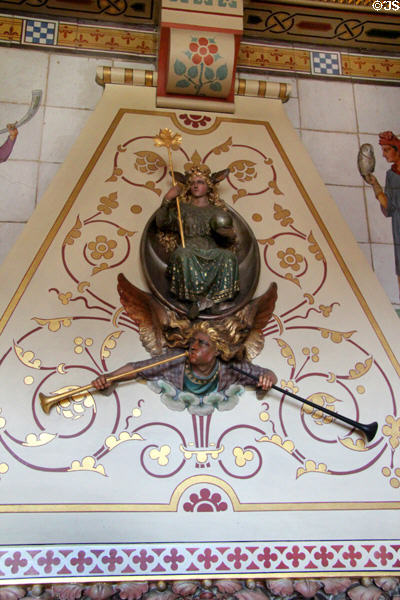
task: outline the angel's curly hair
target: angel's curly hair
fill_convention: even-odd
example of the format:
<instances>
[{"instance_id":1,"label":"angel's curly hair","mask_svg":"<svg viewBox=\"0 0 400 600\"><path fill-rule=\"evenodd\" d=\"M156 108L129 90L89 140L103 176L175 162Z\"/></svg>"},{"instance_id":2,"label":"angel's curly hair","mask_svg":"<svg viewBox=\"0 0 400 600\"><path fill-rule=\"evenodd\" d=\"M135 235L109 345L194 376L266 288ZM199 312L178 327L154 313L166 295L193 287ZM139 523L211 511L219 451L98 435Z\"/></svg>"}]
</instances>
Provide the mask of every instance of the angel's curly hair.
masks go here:
<instances>
[{"instance_id":1,"label":"angel's curly hair","mask_svg":"<svg viewBox=\"0 0 400 600\"><path fill-rule=\"evenodd\" d=\"M244 358L245 352L244 343L249 331L244 322L237 316L228 317L218 322L211 323L205 320L201 320L193 323L186 319L178 321L175 327L164 333L165 338L169 347L188 347L193 336L197 331L206 334L215 346L218 354L222 360L227 362L235 358L240 359Z\"/></svg>"}]
</instances>

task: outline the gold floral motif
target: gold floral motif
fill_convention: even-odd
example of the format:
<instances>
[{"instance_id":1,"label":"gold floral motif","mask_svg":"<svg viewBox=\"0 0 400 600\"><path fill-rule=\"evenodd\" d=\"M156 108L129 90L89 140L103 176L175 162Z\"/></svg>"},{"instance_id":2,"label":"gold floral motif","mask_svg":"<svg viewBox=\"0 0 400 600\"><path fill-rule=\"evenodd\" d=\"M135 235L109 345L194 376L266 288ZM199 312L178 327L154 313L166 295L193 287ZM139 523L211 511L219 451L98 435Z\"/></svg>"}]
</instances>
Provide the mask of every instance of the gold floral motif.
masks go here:
<instances>
[{"instance_id":1,"label":"gold floral motif","mask_svg":"<svg viewBox=\"0 0 400 600\"><path fill-rule=\"evenodd\" d=\"M396 476L395 477L391 477L390 482L391 487L395 488L393 489L398 489L400 486L400 468L396 467L393 471L388 467L387 466L382 468L382 473L384 477L389 477L393 474L392 473Z\"/></svg>"},{"instance_id":2,"label":"gold floral motif","mask_svg":"<svg viewBox=\"0 0 400 600\"><path fill-rule=\"evenodd\" d=\"M146 188L152 191L158 195L159 197L161 194L161 189L156 187L155 183L153 181L149 181L144 184L144 185Z\"/></svg>"},{"instance_id":3,"label":"gold floral motif","mask_svg":"<svg viewBox=\"0 0 400 600\"><path fill-rule=\"evenodd\" d=\"M301 287L300 283L298 278L293 275L294 274L290 273L291 272L285 274L285 279L286 279L294 283L299 287Z\"/></svg>"},{"instance_id":4,"label":"gold floral motif","mask_svg":"<svg viewBox=\"0 0 400 600\"><path fill-rule=\"evenodd\" d=\"M76 220L75 224L67 234L63 242L63 245L73 245L76 239L80 237L81 235L82 222L80 220L79 215Z\"/></svg>"},{"instance_id":5,"label":"gold floral motif","mask_svg":"<svg viewBox=\"0 0 400 600\"><path fill-rule=\"evenodd\" d=\"M55 332L59 330L62 326L66 327L70 327L72 323L72 318L68 317L57 318L49 319L43 319L35 317L31 320L35 320L38 324L43 326L47 325L49 331Z\"/></svg>"},{"instance_id":6,"label":"gold floral motif","mask_svg":"<svg viewBox=\"0 0 400 600\"><path fill-rule=\"evenodd\" d=\"M233 194L232 199L233 203L235 203L241 198L246 196L248 191L242 188L237 190L237 193Z\"/></svg>"},{"instance_id":7,"label":"gold floral motif","mask_svg":"<svg viewBox=\"0 0 400 600\"><path fill-rule=\"evenodd\" d=\"M289 345L283 340L278 338L276 341L281 348L281 355L288 360L287 361L287 362L289 366L293 366L294 367L296 366L296 362L293 351Z\"/></svg>"},{"instance_id":8,"label":"gold floral motif","mask_svg":"<svg viewBox=\"0 0 400 600\"><path fill-rule=\"evenodd\" d=\"M109 450L111 450L116 447L122 443L129 441L134 441L136 440L143 441L143 437L137 433L130 434L128 431L124 431L119 434L118 438L113 435L109 436L105 441L105 444Z\"/></svg>"},{"instance_id":9,"label":"gold floral motif","mask_svg":"<svg viewBox=\"0 0 400 600\"><path fill-rule=\"evenodd\" d=\"M116 342L115 340L119 338L123 331L115 331L107 336L104 341L102 345L100 354L102 359L108 358L111 354L111 350L115 348L116 346Z\"/></svg>"},{"instance_id":10,"label":"gold floral motif","mask_svg":"<svg viewBox=\"0 0 400 600\"><path fill-rule=\"evenodd\" d=\"M294 443L290 440L287 440L283 441L281 437L277 434L273 434L271 437L265 436L263 436L259 439L255 441L260 442L267 442L272 443L280 447L287 452L291 454L293 453L295 447Z\"/></svg>"},{"instance_id":11,"label":"gold floral motif","mask_svg":"<svg viewBox=\"0 0 400 600\"><path fill-rule=\"evenodd\" d=\"M96 472L104 476L105 476L105 471L102 465L96 465L96 462L93 456L85 456L81 461L77 460L72 461L71 466L67 471L91 471Z\"/></svg>"},{"instance_id":12,"label":"gold floral motif","mask_svg":"<svg viewBox=\"0 0 400 600\"><path fill-rule=\"evenodd\" d=\"M20 361L25 365L31 368L39 369L41 364L41 360L37 359L33 360L35 356L34 352L29 350L25 352L22 347L18 346L14 341L14 349L15 353Z\"/></svg>"},{"instance_id":13,"label":"gold floral motif","mask_svg":"<svg viewBox=\"0 0 400 600\"><path fill-rule=\"evenodd\" d=\"M311 473L313 472L318 473L331 474L330 473L327 468L327 465L323 463L318 464L318 465L312 460L307 460L305 463L305 467L299 467L296 474L296 478L297 478L306 473Z\"/></svg>"},{"instance_id":14,"label":"gold floral motif","mask_svg":"<svg viewBox=\"0 0 400 600\"><path fill-rule=\"evenodd\" d=\"M315 259L319 261L324 260L324 256L322 252L320 247L316 241L312 233L310 233L307 239L310 243L309 247L309 251L314 254L315 254Z\"/></svg>"},{"instance_id":15,"label":"gold floral motif","mask_svg":"<svg viewBox=\"0 0 400 600\"><path fill-rule=\"evenodd\" d=\"M270 245L274 245L275 243L275 242L274 238L267 238L263 239L259 239L256 241L262 245L266 245L264 244Z\"/></svg>"},{"instance_id":16,"label":"gold floral motif","mask_svg":"<svg viewBox=\"0 0 400 600\"><path fill-rule=\"evenodd\" d=\"M338 400L328 393L317 392L308 397L307 399L315 404L324 408L328 408L335 413L335 407L332 405ZM302 407L302 411L307 414L311 415L315 422L319 425L327 424L332 422L334 417L326 414L320 410L310 406L304 404Z\"/></svg>"},{"instance_id":17,"label":"gold floral motif","mask_svg":"<svg viewBox=\"0 0 400 600\"><path fill-rule=\"evenodd\" d=\"M201 165L201 157L197 150L192 154L190 162L185 163L184 168L185 172L192 170L193 168L197 168L201 171L203 170L204 172L209 171L208 167L205 165Z\"/></svg>"},{"instance_id":18,"label":"gold floral motif","mask_svg":"<svg viewBox=\"0 0 400 600\"><path fill-rule=\"evenodd\" d=\"M90 255L94 260L98 260L102 258L109 259L113 257L114 255L113 249L117 246L117 242L114 240L108 240L105 235L96 236L96 240L88 243L89 250L91 250Z\"/></svg>"},{"instance_id":19,"label":"gold floral motif","mask_svg":"<svg viewBox=\"0 0 400 600\"><path fill-rule=\"evenodd\" d=\"M355 368L349 370L349 375L351 379L355 379L361 377L367 373L370 369L373 363L373 358L369 356L364 363L360 362L356 363Z\"/></svg>"},{"instance_id":20,"label":"gold floral motif","mask_svg":"<svg viewBox=\"0 0 400 600\"><path fill-rule=\"evenodd\" d=\"M290 391L296 394L299 392L299 389L297 385L291 380L286 381L282 379L281 382L281 387Z\"/></svg>"},{"instance_id":21,"label":"gold floral motif","mask_svg":"<svg viewBox=\"0 0 400 600\"><path fill-rule=\"evenodd\" d=\"M113 170L112 174L109 178L104 181L109 182L114 182L118 180L118 176L119 177L123 174L123 170L121 168L115 167Z\"/></svg>"},{"instance_id":22,"label":"gold floral motif","mask_svg":"<svg viewBox=\"0 0 400 600\"><path fill-rule=\"evenodd\" d=\"M366 446L365 440L361 438L356 438L358 439L354 442L352 438L351 437L347 437L343 439L339 439L340 443L347 448L353 451L363 452L369 449Z\"/></svg>"},{"instance_id":23,"label":"gold floral motif","mask_svg":"<svg viewBox=\"0 0 400 600\"><path fill-rule=\"evenodd\" d=\"M246 181L251 181L257 177L257 173L255 167L255 162L248 160L243 159L235 161L229 165L229 169L235 178L241 182Z\"/></svg>"},{"instance_id":24,"label":"gold floral motif","mask_svg":"<svg viewBox=\"0 0 400 600\"><path fill-rule=\"evenodd\" d=\"M233 454L235 457L235 462L238 467L242 467L246 465L246 463L252 461L254 458L254 454L252 451L248 450L244 451L243 448L239 447L235 447L233 450Z\"/></svg>"},{"instance_id":25,"label":"gold floral motif","mask_svg":"<svg viewBox=\"0 0 400 600\"><path fill-rule=\"evenodd\" d=\"M306 347L302 348L302 353L306 356L311 356L311 360L314 362L319 362L319 348L314 346L310 348Z\"/></svg>"},{"instance_id":26,"label":"gold floral motif","mask_svg":"<svg viewBox=\"0 0 400 600\"><path fill-rule=\"evenodd\" d=\"M308 301L310 305L314 304L315 302L314 298L311 294L307 293L304 293L303 295Z\"/></svg>"},{"instance_id":27,"label":"gold floral motif","mask_svg":"<svg viewBox=\"0 0 400 600\"><path fill-rule=\"evenodd\" d=\"M109 268L109 265L106 263L101 263L100 265L93 267L92 271L92 275L95 275L96 273L101 272L101 271Z\"/></svg>"},{"instance_id":28,"label":"gold floral motif","mask_svg":"<svg viewBox=\"0 0 400 600\"><path fill-rule=\"evenodd\" d=\"M69 302L72 296L72 294L71 292L67 292L64 294L65 293L60 293L58 294L58 298L61 302L63 305L67 305Z\"/></svg>"},{"instance_id":29,"label":"gold floral motif","mask_svg":"<svg viewBox=\"0 0 400 600\"><path fill-rule=\"evenodd\" d=\"M286 269L290 268L294 271L298 271L300 268L300 263L304 262L304 257L300 254L296 253L295 248L290 247L283 251L278 251L277 256L281 259L279 263L281 267Z\"/></svg>"},{"instance_id":30,"label":"gold floral motif","mask_svg":"<svg viewBox=\"0 0 400 600\"><path fill-rule=\"evenodd\" d=\"M100 203L97 207L98 210L108 215L111 214L111 213L113 209L118 207L119 205L120 204L116 200L118 196L117 192L112 192L114 193L111 193L107 196L102 196L100 199Z\"/></svg>"},{"instance_id":31,"label":"gold floral motif","mask_svg":"<svg viewBox=\"0 0 400 600\"><path fill-rule=\"evenodd\" d=\"M393 449L395 449L399 446L400 442L400 418L395 419L392 415L388 415L385 420L387 424L382 427L382 433L387 437L389 437L389 442Z\"/></svg>"},{"instance_id":32,"label":"gold floral motif","mask_svg":"<svg viewBox=\"0 0 400 600\"><path fill-rule=\"evenodd\" d=\"M280 189L279 189L276 181L272 180L269 182L268 183L269 187L272 189L274 194L277 195L283 195L283 194Z\"/></svg>"},{"instance_id":33,"label":"gold floral motif","mask_svg":"<svg viewBox=\"0 0 400 600\"><path fill-rule=\"evenodd\" d=\"M326 339L330 337L331 341L335 343L341 343L344 339L348 339L357 331L353 330L349 332L341 332L324 328L317 328L321 331L321 336Z\"/></svg>"},{"instance_id":34,"label":"gold floral motif","mask_svg":"<svg viewBox=\"0 0 400 600\"><path fill-rule=\"evenodd\" d=\"M81 281L77 286L77 290L81 293L83 293L86 287L90 287L90 282L85 281Z\"/></svg>"},{"instance_id":35,"label":"gold floral motif","mask_svg":"<svg viewBox=\"0 0 400 600\"><path fill-rule=\"evenodd\" d=\"M130 231L126 229L122 228L119 228L117 231L117 235L118 235L122 237L128 236L126 237L131 237L137 232L133 231Z\"/></svg>"},{"instance_id":36,"label":"gold floral motif","mask_svg":"<svg viewBox=\"0 0 400 600\"><path fill-rule=\"evenodd\" d=\"M285 209L280 205L278 204L274 204L274 218L275 220L280 221L281 226L285 227L293 223L293 218L290 216L291 214L289 210Z\"/></svg>"},{"instance_id":37,"label":"gold floral motif","mask_svg":"<svg viewBox=\"0 0 400 600\"><path fill-rule=\"evenodd\" d=\"M333 306L332 305L328 306L324 305L320 304L322 305L319 305L319 309L324 317L328 317L331 314Z\"/></svg>"},{"instance_id":38,"label":"gold floral motif","mask_svg":"<svg viewBox=\"0 0 400 600\"><path fill-rule=\"evenodd\" d=\"M232 145L232 137L229 137L225 142L215 147L212 151L213 154L219 155L223 152L228 152L230 149Z\"/></svg>"},{"instance_id":39,"label":"gold floral motif","mask_svg":"<svg viewBox=\"0 0 400 600\"><path fill-rule=\"evenodd\" d=\"M31 433L26 435L25 440L22 444L24 446L35 447L44 445L50 442L58 436L55 434L51 434L44 432L39 434Z\"/></svg>"},{"instance_id":40,"label":"gold floral motif","mask_svg":"<svg viewBox=\"0 0 400 600\"><path fill-rule=\"evenodd\" d=\"M2 417L0 416L0 429L4 428L6 424L6 420ZM2 410L0 407L0 413L1 415Z\"/></svg>"},{"instance_id":41,"label":"gold floral motif","mask_svg":"<svg viewBox=\"0 0 400 600\"><path fill-rule=\"evenodd\" d=\"M8 470L9 468L7 464L5 463L0 463L0 475L1 475L5 474Z\"/></svg>"},{"instance_id":42,"label":"gold floral motif","mask_svg":"<svg viewBox=\"0 0 400 600\"><path fill-rule=\"evenodd\" d=\"M134 168L139 171L143 173L152 174L158 170L166 167L166 163L160 155L152 151L139 151L134 154L137 158L134 164Z\"/></svg>"},{"instance_id":43,"label":"gold floral motif","mask_svg":"<svg viewBox=\"0 0 400 600\"><path fill-rule=\"evenodd\" d=\"M163 445L158 449L154 448L150 451L149 455L152 460L156 460L160 466L165 466L167 465L169 461L168 456L171 452L171 448L167 445Z\"/></svg>"}]
</instances>

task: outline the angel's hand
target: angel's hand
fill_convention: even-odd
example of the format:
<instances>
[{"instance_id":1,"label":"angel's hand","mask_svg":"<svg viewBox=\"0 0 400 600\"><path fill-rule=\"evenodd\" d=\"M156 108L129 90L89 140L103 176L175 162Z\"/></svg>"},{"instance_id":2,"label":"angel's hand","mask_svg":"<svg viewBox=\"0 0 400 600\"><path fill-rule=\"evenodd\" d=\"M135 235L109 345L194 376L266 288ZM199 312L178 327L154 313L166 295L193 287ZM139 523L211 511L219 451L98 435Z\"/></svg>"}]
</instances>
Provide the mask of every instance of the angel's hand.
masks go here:
<instances>
[{"instance_id":1,"label":"angel's hand","mask_svg":"<svg viewBox=\"0 0 400 600\"><path fill-rule=\"evenodd\" d=\"M92 381L92 385L97 389L100 390L104 390L111 386L113 382L107 381L107 376L103 374Z\"/></svg>"},{"instance_id":2,"label":"angel's hand","mask_svg":"<svg viewBox=\"0 0 400 600\"><path fill-rule=\"evenodd\" d=\"M177 184L170 188L170 189L165 195L163 201L163 205L168 204L173 200L181 193L182 187L180 183L177 183Z\"/></svg>"},{"instance_id":3,"label":"angel's hand","mask_svg":"<svg viewBox=\"0 0 400 600\"><path fill-rule=\"evenodd\" d=\"M271 388L276 382L276 377L271 373L272 374L266 373L265 373L261 375L260 374L257 386L263 389L264 391L268 392Z\"/></svg>"}]
</instances>

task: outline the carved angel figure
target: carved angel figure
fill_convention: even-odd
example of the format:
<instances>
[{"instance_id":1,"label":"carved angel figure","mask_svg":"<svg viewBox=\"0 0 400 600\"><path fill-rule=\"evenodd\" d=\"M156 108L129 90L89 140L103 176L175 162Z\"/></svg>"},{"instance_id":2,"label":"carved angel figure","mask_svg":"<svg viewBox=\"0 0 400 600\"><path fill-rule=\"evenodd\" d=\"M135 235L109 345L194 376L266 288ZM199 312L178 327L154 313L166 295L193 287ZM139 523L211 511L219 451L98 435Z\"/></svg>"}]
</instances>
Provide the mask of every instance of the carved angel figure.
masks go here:
<instances>
[{"instance_id":1,"label":"carved angel figure","mask_svg":"<svg viewBox=\"0 0 400 600\"><path fill-rule=\"evenodd\" d=\"M161 394L161 400L172 410L183 410L187 408L192 414L207 415L215 410L229 410L235 406L244 390L243 386L253 384L254 376L258 378L257 386L265 393L278 381L273 371L249 362L262 350L264 343L262 330L272 315L277 297L277 286L273 282L267 291L234 315L217 321L192 321L187 318L179 318L175 312L168 309L147 293L137 288L120 273L118 280L118 286L121 302L130 318L139 326L139 335L144 346L157 361L180 354L182 348L188 349L186 356L149 368L138 374L152 383L154 390ZM106 378L118 374L124 379L132 379L138 375L122 376L130 370L152 365L154 358L134 363L128 363L112 373L101 375L92 383L99 391L111 387ZM242 373L237 372L231 367L238 367Z\"/></svg>"}]
</instances>

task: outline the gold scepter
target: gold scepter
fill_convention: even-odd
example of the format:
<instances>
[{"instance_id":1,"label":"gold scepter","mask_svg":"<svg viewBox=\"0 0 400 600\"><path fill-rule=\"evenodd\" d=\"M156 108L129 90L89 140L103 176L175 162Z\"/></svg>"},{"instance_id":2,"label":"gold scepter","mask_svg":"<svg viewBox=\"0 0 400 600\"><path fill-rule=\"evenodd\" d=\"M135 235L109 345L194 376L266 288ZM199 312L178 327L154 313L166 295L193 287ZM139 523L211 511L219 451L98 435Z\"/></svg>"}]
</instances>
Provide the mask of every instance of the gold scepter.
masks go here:
<instances>
[{"instance_id":1,"label":"gold scepter","mask_svg":"<svg viewBox=\"0 0 400 600\"><path fill-rule=\"evenodd\" d=\"M174 134L170 129L166 128L164 129L160 129L158 136L155 136L154 139L155 145L159 147L166 146L168 153L169 164L169 168L171 175L173 184L175 187L176 183L174 173L172 159L172 154L171 150L177 150L182 142L182 136L178 134ZM181 215L180 207L179 194L176 198L177 211L180 234L181 239L182 247L185 247L185 242L184 238L183 225Z\"/></svg>"},{"instance_id":2,"label":"gold scepter","mask_svg":"<svg viewBox=\"0 0 400 600\"><path fill-rule=\"evenodd\" d=\"M91 383L88 385L54 395L48 396L42 393L39 394L40 403L43 410L46 414L49 414L51 408L60 402L72 396L82 394L95 386ZM159 365L188 356L188 352L186 350L185 352L174 356L157 361L148 365L105 378L107 382L113 382L135 374Z\"/></svg>"}]
</instances>

